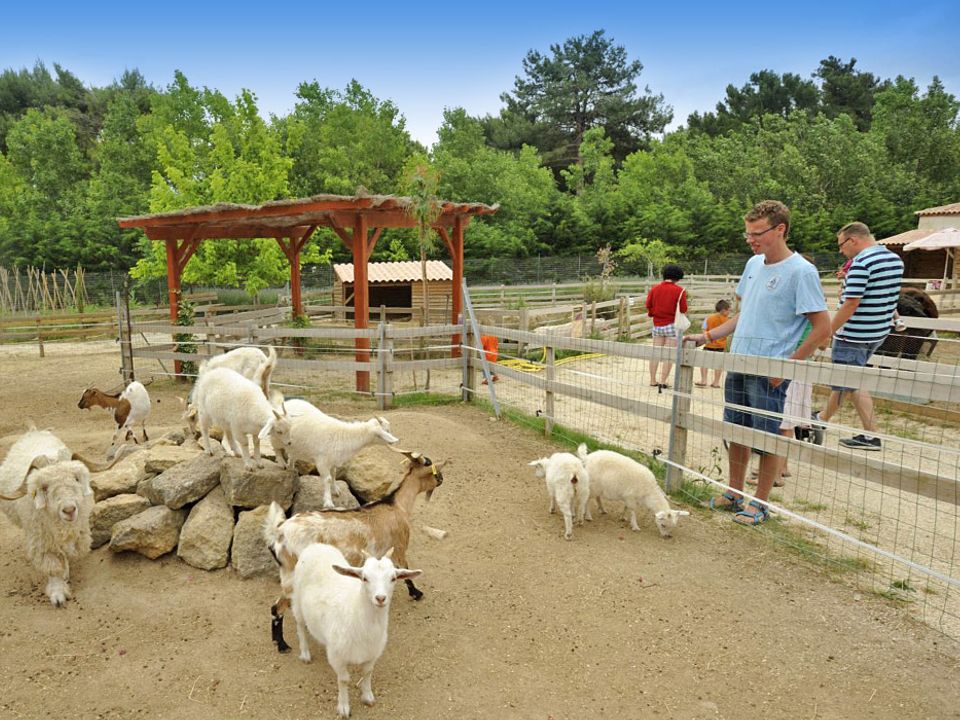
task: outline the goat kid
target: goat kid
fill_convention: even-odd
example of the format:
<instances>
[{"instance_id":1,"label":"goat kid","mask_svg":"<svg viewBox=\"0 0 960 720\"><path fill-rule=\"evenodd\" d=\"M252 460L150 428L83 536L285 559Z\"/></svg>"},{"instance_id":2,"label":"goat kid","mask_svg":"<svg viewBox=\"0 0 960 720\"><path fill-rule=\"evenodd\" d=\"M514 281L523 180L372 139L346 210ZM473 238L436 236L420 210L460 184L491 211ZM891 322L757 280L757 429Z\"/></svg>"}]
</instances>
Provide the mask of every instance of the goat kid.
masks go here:
<instances>
[{"instance_id":1,"label":"goat kid","mask_svg":"<svg viewBox=\"0 0 960 720\"><path fill-rule=\"evenodd\" d=\"M334 470L345 463L366 446L377 443L392 444L399 442L398 438L391 434L389 422L383 417L373 418L365 421L345 422L318 412L310 412L293 418L291 423L289 464L299 461L313 463L323 483L323 508L334 508L333 493L338 492L334 480Z\"/></svg>"},{"instance_id":2,"label":"goat kid","mask_svg":"<svg viewBox=\"0 0 960 720\"><path fill-rule=\"evenodd\" d=\"M141 425L144 443L148 440L145 421L151 411L151 400L144 385L134 380L119 394L109 394L91 386L84 391L78 404L78 408L85 409L100 407L111 410L117 427L107 453L107 459L112 460L122 442L133 438L134 444L138 442L133 431L135 425Z\"/></svg>"},{"instance_id":3,"label":"goat kid","mask_svg":"<svg viewBox=\"0 0 960 720\"><path fill-rule=\"evenodd\" d=\"M544 478L550 498L549 513L555 513L558 507L563 516L565 526L564 537L567 541L572 539L574 519L581 526L588 511L588 503L590 495L590 477L579 458L569 453L555 453L548 458L544 457L530 462L529 466L534 467L537 477Z\"/></svg>"},{"instance_id":4,"label":"goat kid","mask_svg":"<svg viewBox=\"0 0 960 720\"><path fill-rule=\"evenodd\" d=\"M301 661L310 662L309 635L326 648L326 657L338 680L338 713L340 717L349 717L351 712L349 699L350 665L362 668L359 684L362 703L373 706L375 699L372 689L372 673L386 646L389 620L389 608L397 579L410 580L423 572L394 566L391 559L392 548L379 559L368 555L361 567L350 566L340 551L333 546L317 543L304 549L294 571L292 606L296 620Z\"/></svg>"}]
</instances>

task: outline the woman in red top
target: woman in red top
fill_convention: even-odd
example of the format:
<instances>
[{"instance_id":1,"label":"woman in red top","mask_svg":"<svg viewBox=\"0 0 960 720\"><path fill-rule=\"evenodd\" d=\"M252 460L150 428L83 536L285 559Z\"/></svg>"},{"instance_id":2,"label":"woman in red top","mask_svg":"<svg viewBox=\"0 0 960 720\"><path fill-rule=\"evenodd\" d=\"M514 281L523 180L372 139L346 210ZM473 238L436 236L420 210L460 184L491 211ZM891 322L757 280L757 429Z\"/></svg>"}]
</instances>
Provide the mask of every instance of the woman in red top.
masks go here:
<instances>
[{"instance_id":1,"label":"woman in red top","mask_svg":"<svg viewBox=\"0 0 960 720\"><path fill-rule=\"evenodd\" d=\"M652 287L646 298L646 306L649 316L653 318L653 347L667 346L675 348L677 334L674 323L678 303L681 312L687 313L687 303L685 290L677 284L684 276L684 271L678 264L668 264L663 269L663 281ZM658 360L650 360L650 385L665 388L672 366L671 362L663 362L661 379L657 381Z\"/></svg>"}]
</instances>

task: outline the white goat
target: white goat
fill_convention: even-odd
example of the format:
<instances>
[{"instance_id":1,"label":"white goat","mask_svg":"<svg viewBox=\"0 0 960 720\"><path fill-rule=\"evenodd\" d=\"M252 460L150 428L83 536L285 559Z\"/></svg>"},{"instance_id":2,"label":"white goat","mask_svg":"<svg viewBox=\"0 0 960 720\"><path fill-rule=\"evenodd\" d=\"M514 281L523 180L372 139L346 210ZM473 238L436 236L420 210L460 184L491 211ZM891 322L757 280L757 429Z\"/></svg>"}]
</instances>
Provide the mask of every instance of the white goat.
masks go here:
<instances>
[{"instance_id":1,"label":"white goat","mask_svg":"<svg viewBox=\"0 0 960 720\"><path fill-rule=\"evenodd\" d=\"M26 554L33 567L47 578L45 592L53 606L61 607L71 595L69 584L69 561L89 552L91 541L89 519L93 504L89 470L84 461L74 461L72 452L53 433L31 429L14 443L0 468L0 507L9 518L24 531Z\"/></svg>"},{"instance_id":2,"label":"white goat","mask_svg":"<svg viewBox=\"0 0 960 720\"><path fill-rule=\"evenodd\" d=\"M276 447L286 450L290 440L290 421L270 404L259 385L228 368L216 368L200 374L194 389L194 401L204 447L208 454L214 454L209 435L210 428L214 425L221 427L228 442L234 453L243 458L246 467L262 466L259 441L271 434ZM248 456L247 435L253 438L253 460Z\"/></svg>"},{"instance_id":3,"label":"white goat","mask_svg":"<svg viewBox=\"0 0 960 720\"><path fill-rule=\"evenodd\" d=\"M338 677L338 713L342 718L350 715L349 689L351 664L361 668L360 688L362 702L371 706L375 701L372 686L372 672L386 646L389 620L389 607L397 580L418 577L422 571L394 567L389 550L380 560L369 556L361 567L350 567L341 552L332 546L318 543L310 546L302 553L294 571L292 607L296 619L301 661L311 662L308 634L325 647L328 662Z\"/></svg>"},{"instance_id":4,"label":"white goat","mask_svg":"<svg viewBox=\"0 0 960 720\"><path fill-rule=\"evenodd\" d=\"M333 475L335 468L341 466L363 448L374 443L395 444L399 439L391 434L389 422L384 418L372 418L365 421L347 422L326 415L318 411L292 418L291 423L288 462L293 464L297 461L313 462L323 482L323 508L335 507L331 496L336 489Z\"/></svg>"},{"instance_id":5,"label":"white goat","mask_svg":"<svg viewBox=\"0 0 960 720\"><path fill-rule=\"evenodd\" d=\"M624 503L624 514L629 513L630 526L633 531L640 531L635 514L638 508L645 507L654 513L655 522L662 537L670 537L672 529L676 527L680 517L688 516L690 512L671 509L665 495L652 472L645 466L628 457L612 451L600 450L588 454L586 444L581 444L578 449L578 455L590 475L590 498L596 499L599 512L606 513L602 501L618 501Z\"/></svg>"},{"instance_id":6,"label":"white goat","mask_svg":"<svg viewBox=\"0 0 960 720\"><path fill-rule=\"evenodd\" d=\"M590 493L590 477L579 458L569 453L555 453L548 458L540 458L529 463L535 470L537 477L545 478L547 489L550 496L549 512L554 513L558 507L563 515L565 527L564 539L571 540L574 517L578 525L582 525L585 515L588 511L588 504Z\"/></svg>"},{"instance_id":7,"label":"white goat","mask_svg":"<svg viewBox=\"0 0 960 720\"><path fill-rule=\"evenodd\" d=\"M256 347L238 347L226 353L214 356L201 365L200 372L221 368L229 368L249 379L253 380L256 372L268 359L268 355Z\"/></svg>"},{"instance_id":8,"label":"white goat","mask_svg":"<svg viewBox=\"0 0 960 720\"><path fill-rule=\"evenodd\" d=\"M320 542L335 545L352 563L359 563L368 555L380 555L392 548L400 565L407 565L407 549L410 541L411 519L416 499L423 492L429 502L435 489L443 483L442 468L447 462L435 464L430 458L415 452L396 450L407 457L405 473L395 490L378 500L354 510L317 511L296 514L287 519L282 508L275 502L270 505L263 527L263 537L280 565L281 595L272 607L272 637L280 653L290 649L283 637L283 618L292 594L292 577L300 553L311 544ZM410 596L419 601L424 594L407 578L406 583Z\"/></svg>"}]
</instances>

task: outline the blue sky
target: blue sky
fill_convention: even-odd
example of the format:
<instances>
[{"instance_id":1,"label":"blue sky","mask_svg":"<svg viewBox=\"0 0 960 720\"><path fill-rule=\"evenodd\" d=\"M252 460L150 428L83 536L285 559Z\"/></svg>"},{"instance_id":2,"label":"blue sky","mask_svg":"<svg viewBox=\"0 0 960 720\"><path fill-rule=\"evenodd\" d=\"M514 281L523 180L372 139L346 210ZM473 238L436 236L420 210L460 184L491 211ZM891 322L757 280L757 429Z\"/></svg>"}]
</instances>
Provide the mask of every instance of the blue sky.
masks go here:
<instances>
[{"instance_id":1,"label":"blue sky","mask_svg":"<svg viewBox=\"0 0 960 720\"><path fill-rule=\"evenodd\" d=\"M7 4L0 16L0 68L32 67L36 60L64 65L87 84L107 85L127 68L138 68L154 86L167 86L179 68L194 86L214 87L233 99L243 87L256 93L262 113L286 114L294 106L296 86L315 79L323 86L342 89L353 77L381 99L392 99L406 118L411 135L425 144L432 144L445 107L463 106L471 115L496 114L501 107L500 94L511 89L528 49L547 52L551 44L601 28L645 66L639 83L662 95L675 112L674 127L694 111L712 110L729 82L741 86L753 71L765 68L808 76L827 55L858 59L857 67L883 77L913 76L923 89L936 74L953 94L960 95L960 46L957 5L946 2L751 3L661 2L651 6L638 2L485 3L472 6L449 2L399 3L206 3L171 0L162 4L45 2Z\"/></svg>"}]
</instances>

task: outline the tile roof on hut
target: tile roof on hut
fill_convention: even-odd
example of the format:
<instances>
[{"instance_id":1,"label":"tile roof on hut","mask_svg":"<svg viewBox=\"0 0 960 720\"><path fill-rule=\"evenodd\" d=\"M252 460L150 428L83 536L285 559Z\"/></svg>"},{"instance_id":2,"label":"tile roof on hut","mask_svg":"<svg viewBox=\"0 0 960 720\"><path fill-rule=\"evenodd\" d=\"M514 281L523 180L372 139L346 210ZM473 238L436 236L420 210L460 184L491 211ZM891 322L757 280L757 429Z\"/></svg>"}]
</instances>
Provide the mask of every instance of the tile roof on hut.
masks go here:
<instances>
[{"instance_id":1,"label":"tile roof on hut","mask_svg":"<svg viewBox=\"0 0 960 720\"><path fill-rule=\"evenodd\" d=\"M916 215L923 217L923 216L946 215L960 215L960 202L934 207L921 210L915 212Z\"/></svg>"},{"instance_id":2,"label":"tile roof on hut","mask_svg":"<svg viewBox=\"0 0 960 720\"><path fill-rule=\"evenodd\" d=\"M420 281L422 277L420 261L368 263L368 283L413 282ZM454 271L441 261L435 260L427 260L427 281L452 281ZM333 268L337 279L344 283L354 283L354 267L352 263L344 264L335 264Z\"/></svg>"}]
</instances>

